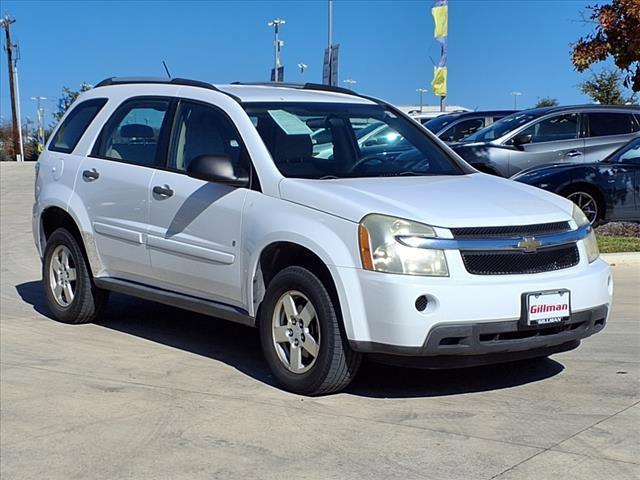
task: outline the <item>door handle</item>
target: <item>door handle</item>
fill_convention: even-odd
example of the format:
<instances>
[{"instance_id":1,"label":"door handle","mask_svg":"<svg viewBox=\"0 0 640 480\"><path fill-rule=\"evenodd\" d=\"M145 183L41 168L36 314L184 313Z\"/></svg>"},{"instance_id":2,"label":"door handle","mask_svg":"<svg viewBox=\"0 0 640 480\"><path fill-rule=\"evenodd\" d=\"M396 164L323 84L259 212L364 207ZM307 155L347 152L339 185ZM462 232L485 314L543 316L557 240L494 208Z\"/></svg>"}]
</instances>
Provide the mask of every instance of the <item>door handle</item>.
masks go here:
<instances>
[{"instance_id":1,"label":"door handle","mask_svg":"<svg viewBox=\"0 0 640 480\"><path fill-rule=\"evenodd\" d=\"M168 198L172 196L173 196L174 192L170 187L170 186L166 184L162 186L154 186L153 189L153 193L163 198Z\"/></svg>"},{"instance_id":2,"label":"door handle","mask_svg":"<svg viewBox=\"0 0 640 480\"><path fill-rule=\"evenodd\" d=\"M94 168L90 170L84 170L82 175L85 180L89 181L93 181L99 178L100 175L98 171Z\"/></svg>"},{"instance_id":3,"label":"door handle","mask_svg":"<svg viewBox=\"0 0 640 480\"><path fill-rule=\"evenodd\" d=\"M582 152L581 152L577 150L573 150L566 153L567 158L568 157L577 157L582 155Z\"/></svg>"}]
</instances>

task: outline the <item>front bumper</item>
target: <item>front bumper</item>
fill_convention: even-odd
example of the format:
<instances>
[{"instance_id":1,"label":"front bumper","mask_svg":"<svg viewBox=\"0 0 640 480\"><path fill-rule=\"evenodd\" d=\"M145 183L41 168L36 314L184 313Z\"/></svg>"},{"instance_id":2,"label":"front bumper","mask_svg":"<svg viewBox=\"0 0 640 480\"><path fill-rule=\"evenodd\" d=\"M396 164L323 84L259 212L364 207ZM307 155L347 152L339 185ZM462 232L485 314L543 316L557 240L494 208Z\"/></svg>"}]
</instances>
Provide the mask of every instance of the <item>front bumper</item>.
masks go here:
<instances>
[{"instance_id":1,"label":"front bumper","mask_svg":"<svg viewBox=\"0 0 640 480\"><path fill-rule=\"evenodd\" d=\"M458 355L464 355L457 348L473 353L474 344L487 348L474 354L502 353L502 338L498 337L493 343L475 342L472 338L482 335L517 332L523 313L523 296L528 293L565 289L571 291L571 310L573 314L569 324L579 323L584 315L593 315L593 327L581 327L558 336L551 344L551 335L540 335L539 339L526 336L511 344L506 353L544 348L578 340L598 331L607 320L612 300L613 284L609 265L600 258L589 265L584 246L581 240L578 244L580 256L580 263L573 267L550 272L520 275L472 275L467 272L458 251L446 251L450 277L423 277L387 274L354 268L333 267L333 277L341 280L337 284L347 337L354 349L366 352L388 353L421 356ZM459 335L443 335L447 337L464 337L459 347L430 351L431 339L452 328L465 330ZM429 303L422 312L417 309L416 299L425 296ZM597 329L595 323L603 317L605 322L599 322Z\"/></svg>"},{"instance_id":2,"label":"front bumper","mask_svg":"<svg viewBox=\"0 0 640 480\"><path fill-rule=\"evenodd\" d=\"M362 352L407 357L424 357L423 366L435 368L445 368L502 362L531 357L544 356L578 347L580 341L602 330L605 326L609 310L607 304L591 309L572 313L569 319L561 324L534 328L525 326L523 320L479 323L444 324L433 327L423 345L419 347L406 347L367 342L351 341L351 347L355 350Z\"/></svg>"}]
</instances>

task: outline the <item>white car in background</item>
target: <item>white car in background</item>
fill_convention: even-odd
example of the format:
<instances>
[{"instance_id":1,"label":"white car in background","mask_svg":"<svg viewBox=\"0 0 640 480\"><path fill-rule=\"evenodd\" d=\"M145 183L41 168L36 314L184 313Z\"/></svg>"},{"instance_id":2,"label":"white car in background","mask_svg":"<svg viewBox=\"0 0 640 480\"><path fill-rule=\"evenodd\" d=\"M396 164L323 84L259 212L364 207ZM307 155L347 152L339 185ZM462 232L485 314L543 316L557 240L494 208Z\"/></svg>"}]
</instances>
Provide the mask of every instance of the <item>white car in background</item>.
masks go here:
<instances>
[{"instance_id":1,"label":"white car in background","mask_svg":"<svg viewBox=\"0 0 640 480\"><path fill-rule=\"evenodd\" d=\"M608 265L600 259L594 233L583 213L568 200L534 187L476 172L433 135L391 105L344 90L309 84L302 86L218 85L186 80L107 79L78 98L57 127L37 163L32 229L43 267L43 284L49 309L59 321L78 324L94 321L105 307L109 292L121 292L259 328L265 359L282 387L303 394L322 394L342 390L354 378L365 353L400 360L418 359L429 368L471 365L545 356L577 347L581 340L603 329L609 315L613 285ZM380 143L373 151L356 141L356 125L380 123L401 136L406 148L399 150ZM331 133L331 159L315 155L309 119L319 119Z\"/></svg>"}]
</instances>

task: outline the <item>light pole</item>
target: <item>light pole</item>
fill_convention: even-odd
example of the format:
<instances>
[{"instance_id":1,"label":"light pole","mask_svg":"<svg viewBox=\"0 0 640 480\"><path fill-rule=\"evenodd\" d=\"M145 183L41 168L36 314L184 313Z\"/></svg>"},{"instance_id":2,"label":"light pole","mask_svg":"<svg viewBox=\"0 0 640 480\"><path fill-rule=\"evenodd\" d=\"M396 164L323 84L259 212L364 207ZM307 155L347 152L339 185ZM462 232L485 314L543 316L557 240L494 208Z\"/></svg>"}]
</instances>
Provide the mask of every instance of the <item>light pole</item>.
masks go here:
<instances>
[{"instance_id":1,"label":"light pole","mask_svg":"<svg viewBox=\"0 0 640 480\"><path fill-rule=\"evenodd\" d=\"M353 84L354 86L357 82L356 80L350 79L346 79L342 81L350 86L349 87L349 88L353 88Z\"/></svg>"},{"instance_id":2,"label":"light pole","mask_svg":"<svg viewBox=\"0 0 640 480\"><path fill-rule=\"evenodd\" d=\"M274 64L274 82L279 82L279 69L281 65L280 61L280 57L281 49L284 44L284 41L279 40L279 32L280 26L286 23L285 19L277 18L267 24L270 27L274 27L274 51L275 55Z\"/></svg>"},{"instance_id":3,"label":"light pole","mask_svg":"<svg viewBox=\"0 0 640 480\"><path fill-rule=\"evenodd\" d=\"M428 90L424 88L419 88L415 91L419 92L420 102L420 111L422 114L423 110L423 94L427 92L428 92Z\"/></svg>"},{"instance_id":4,"label":"light pole","mask_svg":"<svg viewBox=\"0 0 640 480\"><path fill-rule=\"evenodd\" d=\"M511 94L514 98L514 110L517 110L517 97L522 95L522 92L514 91L512 91Z\"/></svg>"},{"instance_id":5,"label":"light pole","mask_svg":"<svg viewBox=\"0 0 640 480\"><path fill-rule=\"evenodd\" d=\"M44 125L45 109L41 106L41 102L47 100L47 97L41 96L35 96L30 99L37 102L37 121L38 125L37 138L37 149L38 153L41 153L44 147Z\"/></svg>"},{"instance_id":6,"label":"light pole","mask_svg":"<svg viewBox=\"0 0 640 480\"><path fill-rule=\"evenodd\" d=\"M309 65L302 63L300 63L297 65L300 70L301 77L303 77L304 71L308 66Z\"/></svg>"}]
</instances>

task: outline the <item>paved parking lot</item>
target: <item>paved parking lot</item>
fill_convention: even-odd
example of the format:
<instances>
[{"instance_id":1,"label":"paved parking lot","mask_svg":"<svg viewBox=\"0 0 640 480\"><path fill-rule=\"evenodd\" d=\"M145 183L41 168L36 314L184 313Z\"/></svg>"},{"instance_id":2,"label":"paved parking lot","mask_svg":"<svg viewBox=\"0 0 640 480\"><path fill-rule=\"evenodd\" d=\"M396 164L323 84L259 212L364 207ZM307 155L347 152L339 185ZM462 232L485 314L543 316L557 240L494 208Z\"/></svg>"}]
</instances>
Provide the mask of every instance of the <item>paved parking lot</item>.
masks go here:
<instances>
[{"instance_id":1,"label":"paved parking lot","mask_svg":"<svg viewBox=\"0 0 640 480\"><path fill-rule=\"evenodd\" d=\"M30 217L33 165L1 164L1 323L0 340L1 386L0 475L4 479L212 479L259 478L504 479L640 479L640 265L619 264L614 267L616 289L613 316L604 332L590 339L578 349L543 361L452 371L429 372L366 364L356 382L344 393L320 398L306 398L279 391L262 361L256 330L115 294L100 325L66 326L48 318L40 282L39 262L31 237Z\"/></svg>"}]
</instances>

